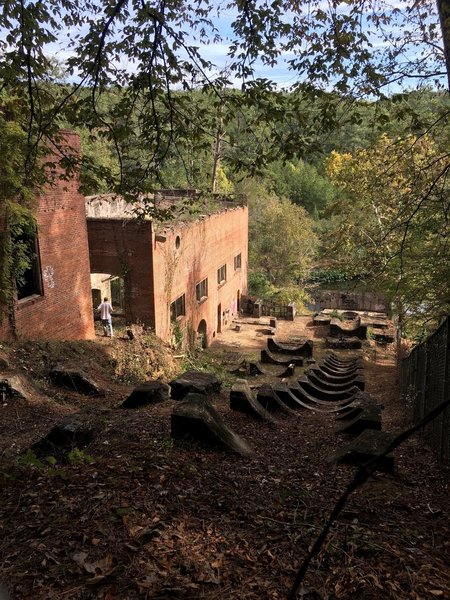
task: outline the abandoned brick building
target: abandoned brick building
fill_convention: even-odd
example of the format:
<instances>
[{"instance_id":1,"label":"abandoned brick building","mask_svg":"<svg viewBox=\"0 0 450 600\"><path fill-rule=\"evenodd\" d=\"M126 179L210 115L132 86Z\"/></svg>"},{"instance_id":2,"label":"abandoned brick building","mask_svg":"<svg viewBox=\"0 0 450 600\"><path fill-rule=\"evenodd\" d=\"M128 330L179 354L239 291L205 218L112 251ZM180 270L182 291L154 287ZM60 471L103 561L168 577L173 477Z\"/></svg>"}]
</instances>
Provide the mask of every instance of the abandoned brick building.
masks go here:
<instances>
[{"instance_id":1,"label":"abandoned brick building","mask_svg":"<svg viewBox=\"0 0 450 600\"><path fill-rule=\"evenodd\" d=\"M123 311L127 322L139 322L151 327L159 338L169 341L175 332L185 336L199 337L206 346L240 309L241 295L247 292L248 207L222 204L220 210L191 221L174 221L165 226L157 225L151 220L135 221L127 211L122 200L100 197L87 199L87 218L91 271L94 283L93 288L94 304L99 300L109 282L114 305Z\"/></svg>"},{"instance_id":2,"label":"abandoned brick building","mask_svg":"<svg viewBox=\"0 0 450 600\"><path fill-rule=\"evenodd\" d=\"M69 177L59 164L49 175L50 181L36 202L37 235L28 241L35 257L25 275L25 283L18 288L14 306L15 335L22 339L86 339L94 337L94 309L105 293L111 297L116 314L122 312L127 322L146 324L163 340L169 340L175 332L186 337L200 335L205 346L239 309L241 295L247 292L247 264L248 212L245 206L222 206L219 211L188 222L174 221L170 226L162 227L149 220L136 220L121 198L99 197L87 200L79 192L79 178L77 172ZM80 153L80 140L77 134L63 131L60 148L63 154ZM13 337L11 322L5 318L0 322L0 340ZM57 166L61 155L57 153L51 159ZM186 189L182 194L189 196L194 191Z\"/></svg>"},{"instance_id":3,"label":"abandoned brick building","mask_svg":"<svg viewBox=\"0 0 450 600\"><path fill-rule=\"evenodd\" d=\"M62 178L64 171L60 164L62 154L56 150L54 155L47 158L56 165L48 172L49 182L44 191L36 200L37 235L27 241L34 250L34 259L30 268L26 271L23 285L19 286L13 308L16 336L22 339L84 339L94 337L94 325L91 295L87 230L85 214L85 199L79 192L79 179L76 173L67 178ZM64 154L81 152L79 135L62 130L59 148ZM11 321L4 317L0 324L0 339L10 339L13 334Z\"/></svg>"}]
</instances>

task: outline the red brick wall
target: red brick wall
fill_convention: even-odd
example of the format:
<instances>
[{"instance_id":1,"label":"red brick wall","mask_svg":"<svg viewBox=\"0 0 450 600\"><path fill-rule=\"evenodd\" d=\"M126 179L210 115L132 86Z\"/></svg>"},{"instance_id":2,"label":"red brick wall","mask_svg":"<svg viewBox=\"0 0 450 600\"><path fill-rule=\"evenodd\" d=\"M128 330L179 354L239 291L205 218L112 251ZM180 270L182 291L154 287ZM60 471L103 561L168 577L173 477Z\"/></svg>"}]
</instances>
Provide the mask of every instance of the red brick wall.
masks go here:
<instances>
[{"instance_id":1,"label":"red brick wall","mask_svg":"<svg viewBox=\"0 0 450 600\"><path fill-rule=\"evenodd\" d=\"M138 222L133 220L89 218L87 222L88 230L91 273L106 273L123 277L125 290L125 310L127 322L141 322L151 327L155 326L154 315L153 277L152 260L152 231L150 221Z\"/></svg>"},{"instance_id":2,"label":"red brick wall","mask_svg":"<svg viewBox=\"0 0 450 600\"><path fill-rule=\"evenodd\" d=\"M16 322L18 336L23 339L81 339L92 338L94 334L89 268L89 259L84 197L78 192L79 180L77 173L67 181L57 178L63 171L57 167L53 183L47 185L44 193L37 200L36 216L38 228L39 251L42 275L43 295L28 297L16 303ZM78 135L70 132L62 132L64 141L60 143L65 152L80 153L80 141ZM7 336L6 323L2 323L0 334ZM56 151L53 161L57 162L59 158Z\"/></svg>"},{"instance_id":3,"label":"red brick wall","mask_svg":"<svg viewBox=\"0 0 450 600\"><path fill-rule=\"evenodd\" d=\"M237 310L237 302L238 294L247 294L248 240L248 207L239 207L204 217L196 222L175 224L156 233L165 237L165 241L159 241L156 235L153 240L154 256L153 262L155 287L156 334L166 340L171 338L171 329L169 309L171 302L184 293L186 300L186 317L179 317L179 325L183 330L189 325L196 332L201 319L206 320L208 344L218 332L218 305L221 304L222 327L226 327ZM208 278L208 298L200 304L196 301L196 284L206 277ZM217 282L217 270L226 263L227 281L220 287ZM234 270L234 257L241 253L242 265L240 269ZM179 236L179 248L175 247Z\"/></svg>"}]
</instances>

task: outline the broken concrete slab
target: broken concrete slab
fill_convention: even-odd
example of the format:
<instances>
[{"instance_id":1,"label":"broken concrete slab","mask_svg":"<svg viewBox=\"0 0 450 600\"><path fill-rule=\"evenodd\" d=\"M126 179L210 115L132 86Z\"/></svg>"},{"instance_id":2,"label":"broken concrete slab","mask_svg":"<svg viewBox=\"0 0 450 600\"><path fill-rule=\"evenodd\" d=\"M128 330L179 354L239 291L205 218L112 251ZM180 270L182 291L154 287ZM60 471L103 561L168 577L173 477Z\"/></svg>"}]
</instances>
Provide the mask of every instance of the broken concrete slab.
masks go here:
<instances>
[{"instance_id":1,"label":"broken concrete slab","mask_svg":"<svg viewBox=\"0 0 450 600\"><path fill-rule=\"evenodd\" d=\"M262 366L259 362L250 362L248 366L249 366L248 371L250 376L256 376L262 374L268 374L268 373Z\"/></svg>"},{"instance_id":2,"label":"broken concrete slab","mask_svg":"<svg viewBox=\"0 0 450 600\"><path fill-rule=\"evenodd\" d=\"M351 337L343 337L336 336L332 337L325 337L325 346L328 348L347 350L361 349L362 345L362 342L360 338L355 336Z\"/></svg>"},{"instance_id":3,"label":"broken concrete slab","mask_svg":"<svg viewBox=\"0 0 450 600\"><path fill-rule=\"evenodd\" d=\"M353 419L342 424L336 428L335 432L345 434L357 436L366 429L370 429L379 431L382 429L381 420L381 407L376 404L365 404L362 411Z\"/></svg>"},{"instance_id":4,"label":"broken concrete slab","mask_svg":"<svg viewBox=\"0 0 450 600\"><path fill-rule=\"evenodd\" d=\"M294 376L295 372L295 365L292 363L288 365L285 370L278 374L277 373L277 377L285 378L286 377L290 377Z\"/></svg>"},{"instance_id":5,"label":"broken concrete slab","mask_svg":"<svg viewBox=\"0 0 450 600\"><path fill-rule=\"evenodd\" d=\"M292 415L296 415L295 411L283 402L279 396L275 392L271 385L265 384L258 389L256 394L256 398L259 403L263 406L263 408L270 412L281 412Z\"/></svg>"},{"instance_id":6,"label":"broken concrete slab","mask_svg":"<svg viewBox=\"0 0 450 600\"><path fill-rule=\"evenodd\" d=\"M313 318L313 325L316 326L329 326L331 321L331 316L329 315L323 314L322 313L315 315Z\"/></svg>"},{"instance_id":7,"label":"broken concrete slab","mask_svg":"<svg viewBox=\"0 0 450 600\"><path fill-rule=\"evenodd\" d=\"M364 410L368 405L368 404L372 404L377 407L380 412L383 408L382 405L377 404L374 400L368 403L363 400L355 399L350 406L344 407L336 413L336 421L340 424L348 423L355 420L361 416Z\"/></svg>"},{"instance_id":8,"label":"broken concrete slab","mask_svg":"<svg viewBox=\"0 0 450 600\"><path fill-rule=\"evenodd\" d=\"M229 373L237 375L244 375L248 373L248 364L246 360L242 360L237 366L227 369Z\"/></svg>"},{"instance_id":9,"label":"broken concrete slab","mask_svg":"<svg viewBox=\"0 0 450 600\"><path fill-rule=\"evenodd\" d=\"M70 452L76 449L81 450L85 449L92 441L95 433L91 426L83 422L80 415L73 414L66 417L53 427L45 437L32 445L31 450L38 456L45 456L64 457Z\"/></svg>"},{"instance_id":10,"label":"broken concrete slab","mask_svg":"<svg viewBox=\"0 0 450 600\"><path fill-rule=\"evenodd\" d=\"M169 400L171 390L169 385L160 381L152 381L148 382L144 382L136 387L121 405L122 408L136 408Z\"/></svg>"},{"instance_id":11,"label":"broken concrete slab","mask_svg":"<svg viewBox=\"0 0 450 600\"><path fill-rule=\"evenodd\" d=\"M171 398L177 400L182 400L190 393L198 393L207 395L219 392L221 387L222 382L214 374L210 373L193 370L188 370L170 382L171 394Z\"/></svg>"},{"instance_id":12,"label":"broken concrete slab","mask_svg":"<svg viewBox=\"0 0 450 600\"><path fill-rule=\"evenodd\" d=\"M309 407L300 401L296 396L290 389L289 385L285 382L280 382L272 385L273 391L280 400L291 409L295 411L302 410Z\"/></svg>"},{"instance_id":13,"label":"broken concrete slab","mask_svg":"<svg viewBox=\"0 0 450 600\"><path fill-rule=\"evenodd\" d=\"M230 409L241 412L271 424L277 423L270 413L259 403L249 387L248 382L244 379L238 379L233 385L230 391Z\"/></svg>"},{"instance_id":14,"label":"broken concrete slab","mask_svg":"<svg viewBox=\"0 0 450 600\"><path fill-rule=\"evenodd\" d=\"M303 388L299 382L295 382L288 385L290 391L298 400L304 406L311 409L312 408L331 413L340 411L344 407L351 405L357 395L346 400L337 401L331 402L327 400L321 400L312 396Z\"/></svg>"},{"instance_id":15,"label":"broken concrete slab","mask_svg":"<svg viewBox=\"0 0 450 600\"><path fill-rule=\"evenodd\" d=\"M338 361L333 358L327 357L320 363L330 368L339 371L337 372L344 371L348 371L356 369L364 369L364 364L362 360L358 359L347 363Z\"/></svg>"},{"instance_id":16,"label":"broken concrete slab","mask_svg":"<svg viewBox=\"0 0 450 600\"><path fill-rule=\"evenodd\" d=\"M84 395L91 396L104 396L105 392L99 387L97 383L90 378L86 373L78 369L57 365L51 370L49 374L53 382L57 385Z\"/></svg>"},{"instance_id":17,"label":"broken concrete slab","mask_svg":"<svg viewBox=\"0 0 450 600\"><path fill-rule=\"evenodd\" d=\"M336 415L336 420L344 422L344 421L348 422L356 418L362 411L366 406L370 405L374 405L378 407L380 411L383 409L383 406L378 403L370 396L366 392L362 392L355 396L353 401L350 405L342 407Z\"/></svg>"},{"instance_id":18,"label":"broken concrete slab","mask_svg":"<svg viewBox=\"0 0 450 600\"><path fill-rule=\"evenodd\" d=\"M348 383L354 381L360 381L364 382L364 378L362 370L345 375L331 375L317 366L314 366L305 371L305 375L313 374L315 378L325 383L334 384L343 384Z\"/></svg>"},{"instance_id":19,"label":"broken concrete slab","mask_svg":"<svg viewBox=\"0 0 450 600\"><path fill-rule=\"evenodd\" d=\"M329 462L334 463L344 463L358 466L362 466L370 461L385 451L394 438L390 433L369 429L367 429L351 442L341 447L329 458ZM390 472L394 471L394 457L393 453L389 453L380 460L379 470Z\"/></svg>"},{"instance_id":20,"label":"broken concrete slab","mask_svg":"<svg viewBox=\"0 0 450 600\"><path fill-rule=\"evenodd\" d=\"M280 356L279 357L275 356L268 350L262 349L261 352L261 358L260 362L264 364L273 364L287 366L290 364L293 364L297 366L303 366L304 362L303 357L295 356L288 356L284 357Z\"/></svg>"},{"instance_id":21,"label":"broken concrete slab","mask_svg":"<svg viewBox=\"0 0 450 600\"><path fill-rule=\"evenodd\" d=\"M171 415L171 437L176 440L182 440L191 439L215 447L235 452L243 456L249 456L252 452L250 446L227 425L221 416L209 403L205 395L194 393L188 393L185 398L173 411Z\"/></svg>"},{"instance_id":22,"label":"broken concrete slab","mask_svg":"<svg viewBox=\"0 0 450 600\"><path fill-rule=\"evenodd\" d=\"M352 321L341 321L333 317L330 322L330 335L332 338L351 337L356 337L362 340L367 338L367 328L365 325L361 325L360 319L358 318Z\"/></svg>"},{"instance_id":23,"label":"broken concrete slab","mask_svg":"<svg viewBox=\"0 0 450 600\"><path fill-rule=\"evenodd\" d=\"M349 366L353 365L357 363L364 363L361 357L359 354L356 356L348 358L344 358L340 355L333 352L329 352L326 356L324 360L334 362L338 366Z\"/></svg>"},{"instance_id":24,"label":"broken concrete slab","mask_svg":"<svg viewBox=\"0 0 450 600\"><path fill-rule=\"evenodd\" d=\"M388 333L384 332L378 333L374 332L376 333L373 333L373 338L376 343L380 345L385 345L393 343L395 340L395 334L393 333Z\"/></svg>"},{"instance_id":25,"label":"broken concrete slab","mask_svg":"<svg viewBox=\"0 0 450 600\"><path fill-rule=\"evenodd\" d=\"M252 376L265 375L273 377L289 377L294 375L295 369L295 365L291 363L287 365L287 367L277 372L272 372L271 370L264 368L260 362L249 362L248 367L249 375Z\"/></svg>"},{"instance_id":26,"label":"broken concrete slab","mask_svg":"<svg viewBox=\"0 0 450 600\"><path fill-rule=\"evenodd\" d=\"M334 402L333 401L347 400L359 392L359 389L354 386L346 387L345 389L329 391L317 386L306 376L298 381L302 388L306 390L310 395L317 399Z\"/></svg>"},{"instance_id":27,"label":"broken concrete slab","mask_svg":"<svg viewBox=\"0 0 450 600\"><path fill-rule=\"evenodd\" d=\"M310 369L304 373L312 383L317 387L324 390L329 391L339 391L348 389L352 387L357 387L361 390L364 390L365 386L365 382L363 378L359 376L350 378L346 381L334 382L329 382L317 375L316 370Z\"/></svg>"},{"instance_id":28,"label":"broken concrete slab","mask_svg":"<svg viewBox=\"0 0 450 600\"><path fill-rule=\"evenodd\" d=\"M286 342L281 342L272 338L268 338L267 343L268 349L272 352L283 354L286 354L302 356L306 358L310 358L313 353L313 341L306 339L303 343L299 344Z\"/></svg>"},{"instance_id":29,"label":"broken concrete slab","mask_svg":"<svg viewBox=\"0 0 450 600\"><path fill-rule=\"evenodd\" d=\"M361 368L357 366L346 368L339 368L330 366L326 363L322 361L317 366L325 373L334 377L347 377L351 375L362 375L363 372Z\"/></svg>"}]
</instances>

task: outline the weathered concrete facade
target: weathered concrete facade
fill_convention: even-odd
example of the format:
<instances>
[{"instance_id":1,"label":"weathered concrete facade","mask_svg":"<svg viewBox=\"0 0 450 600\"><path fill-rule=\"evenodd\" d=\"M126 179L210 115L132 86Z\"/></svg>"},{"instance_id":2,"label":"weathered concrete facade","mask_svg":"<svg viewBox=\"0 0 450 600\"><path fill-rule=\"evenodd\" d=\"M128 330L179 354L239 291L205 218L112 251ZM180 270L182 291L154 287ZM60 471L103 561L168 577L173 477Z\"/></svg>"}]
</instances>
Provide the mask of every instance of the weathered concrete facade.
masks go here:
<instances>
[{"instance_id":1,"label":"weathered concrete facade","mask_svg":"<svg viewBox=\"0 0 450 600\"><path fill-rule=\"evenodd\" d=\"M17 336L22 339L85 339L94 337L94 327L92 309L89 266L89 257L85 211L85 199L79 192L79 178L77 173L64 180L59 177L63 174L62 168L57 166L52 174L52 180L37 199L35 214L38 228L37 241L38 269L36 290L15 302L14 310ZM80 140L78 134L64 131L62 133L63 142L59 142L65 153L80 153ZM7 319L3 319L0 325L0 336L4 339L13 336ZM56 153L51 159L57 164L62 157Z\"/></svg>"},{"instance_id":2,"label":"weathered concrete facade","mask_svg":"<svg viewBox=\"0 0 450 600\"><path fill-rule=\"evenodd\" d=\"M205 342L209 343L231 319L238 309L241 295L247 293L248 233L248 211L246 206L238 206L208 215L191 222L178 222L156 229L151 221L137 222L129 219L103 218L88 218L88 225L91 271L124 277L125 287L125 313L128 321L144 323L153 328L156 334L164 340L170 340L176 328L187 337L202 334Z\"/></svg>"}]
</instances>

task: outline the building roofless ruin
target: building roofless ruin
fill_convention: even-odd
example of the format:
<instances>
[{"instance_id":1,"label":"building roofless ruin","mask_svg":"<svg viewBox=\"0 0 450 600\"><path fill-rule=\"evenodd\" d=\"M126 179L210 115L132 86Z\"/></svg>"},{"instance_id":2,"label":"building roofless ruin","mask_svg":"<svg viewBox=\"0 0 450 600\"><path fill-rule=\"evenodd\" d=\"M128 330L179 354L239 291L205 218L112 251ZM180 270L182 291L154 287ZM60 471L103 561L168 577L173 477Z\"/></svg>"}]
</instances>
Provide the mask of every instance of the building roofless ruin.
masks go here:
<instances>
[{"instance_id":1,"label":"building roofless ruin","mask_svg":"<svg viewBox=\"0 0 450 600\"><path fill-rule=\"evenodd\" d=\"M200 334L204 344L208 343L239 309L241 295L247 291L247 262L248 216L247 207L222 203L219 211L186 222L176 219L164 227L146 219L137 220L122 199L105 196L86 199L78 192L79 182L77 171L69 175L61 165L61 157L80 152L80 140L77 134L64 131L61 135L60 150L54 153L54 167L46 187L36 200L37 234L28 240L32 260L24 281L18 288L10 318L6 316L6 306L1 307L4 319L0 320L0 340L16 336L23 339L84 339L94 337L93 309L107 290L118 312L123 311L127 322L141 323L151 327L161 339L168 340L174 335ZM172 190L155 195L154 201L176 203L193 197L193 189L176 193ZM0 240L5 231L0 214Z\"/></svg>"},{"instance_id":2,"label":"building roofless ruin","mask_svg":"<svg viewBox=\"0 0 450 600\"><path fill-rule=\"evenodd\" d=\"M110 285L114 304L123 310L127 322L142 323L152 328L159 337L168 341L176 331L187 336L201 335L203 345L210 342L239 310L241 295L247 292L248 207L222 203L218 211L200 216L194 220L182 221L178 218L162 226L149 219L136 220L125 202L119 198L98 196L89 198L86 202L90 259L93 288L94 303L103 295L105 283ZM192 189L177 193L173 191L158 194L160 201L178 202L192 195Z\"/></svg>"}]
</instances>

